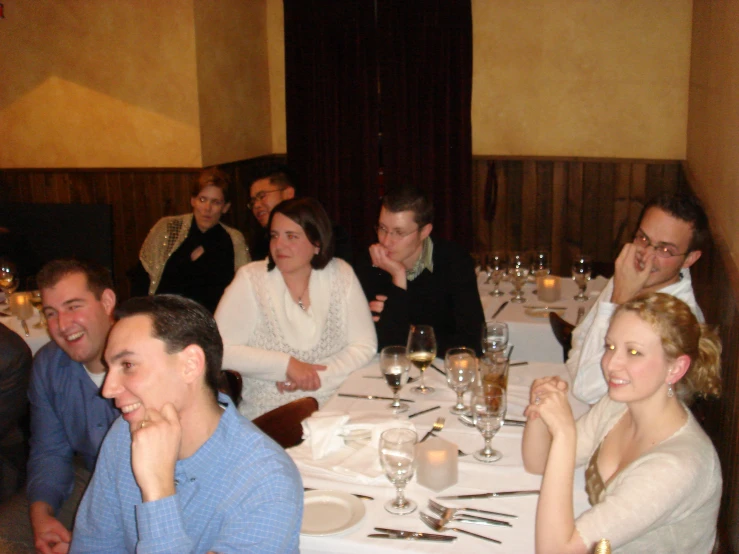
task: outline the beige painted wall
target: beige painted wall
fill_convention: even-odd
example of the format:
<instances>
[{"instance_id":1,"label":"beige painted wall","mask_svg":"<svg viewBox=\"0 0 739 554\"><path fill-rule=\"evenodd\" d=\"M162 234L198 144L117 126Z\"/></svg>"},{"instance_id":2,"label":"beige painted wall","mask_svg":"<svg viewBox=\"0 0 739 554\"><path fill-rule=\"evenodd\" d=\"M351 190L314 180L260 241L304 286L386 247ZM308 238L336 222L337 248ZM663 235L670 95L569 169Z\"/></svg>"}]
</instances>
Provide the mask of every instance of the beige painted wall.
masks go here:
<instances>
[{"instance_id":1,"label":"beige painted wall","mask_svg":"<svg viewBox=\"0 0 739 554\"><path fill-rule=\"evenodd\" d=\"M726 240L735 262L739 266L739 227L736 214L739 203L739 0L695 0L688 128L687 163L697 182L697 192L703 199L712 218L711 224Z\"/></svg>"},{"instance_id":2,"label":"beige painted wall","mask_svg":"<svg viewBox=\"0 0 739 554\"><path fill-rule=\"evenodd\" d=\"M200 142L192 0L173 0L165 3L134 0L127 2L109 1L4 0L5 19L0 20L0 115L0 167L113 167L198 166L200 162Z\"/></svg>"},{"instance_id":3,"label":"beige painted wall","mask_svg":"<svg viewBox=\"0 0 739 554\"><path fill-rule=\"evenodd\" d=\"M670 159L683 159L685 155L692 0L472 0L473 20L473 62L472 135L473 153L479 155L578 156Z\"/></svg>"},{"instance_id":4,"label":"beige painted wall","mask_svg":"<svg viewBox=\"0 0 739 554\"><path fill-rule=\"evenodd\" d=\"M285 89L285 60L284 37L284 19L283 0L267 0L267 32L269 63L269 75L271 106L272 130L272 153L287 153L286 138L286 112Z\"/></svg>"},{"instance_id":5,"label":"beige painted wall","mask_svg":"<svg viewBox=\"0 0 739 554\"><path fill-rule=\"evenodd\" d=\"M272 137L266 18L266 0L194 0L195 34L202 151L202 164L206 166L245 159L272 153Z\"/></svg>"}]
</instances>

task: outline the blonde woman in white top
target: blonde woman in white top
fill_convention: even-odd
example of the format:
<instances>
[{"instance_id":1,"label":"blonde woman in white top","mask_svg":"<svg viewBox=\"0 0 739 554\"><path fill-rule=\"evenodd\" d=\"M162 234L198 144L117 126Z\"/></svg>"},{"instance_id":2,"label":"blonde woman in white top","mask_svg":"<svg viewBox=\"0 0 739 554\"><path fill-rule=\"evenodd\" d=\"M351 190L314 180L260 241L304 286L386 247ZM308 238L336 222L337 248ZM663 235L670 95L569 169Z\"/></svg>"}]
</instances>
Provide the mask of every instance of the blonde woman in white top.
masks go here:
<instances>
[{"instance_id":1,"label":"blonde woman in white top","mask_svg":"<svg viewBox=\"0 0 739 554\"><path fill-rule=\"evenodd\" d=\"M239 411L251 419L298 398L312 395L322 404L332 395L349 373L369 362L377 350L377 338L369 309L361 287L351 267L341 259L333 258L332 225L320 203L310 198L288 199L275 207L270 216L270 253L267 260L252 263L240 269L224 293L215 315L224 343L224 368L236 369L244 377L243 398Z\"/></svg>"},{"instance_id":2,"label":"blonde woman in white top","mask_svg":"<svg viewBox=\"0 0 739 554\"><path fill-rule=\"evenodd\" d=\"M575 423L567 398L567 384L557 378L538 379L532 385L522 452L527 471L543 474L536 523L536 553L589 553L600 538L609 539L614 552L633 552L701 554L713 551L722 484L719 460L711 442L683 401L689 401L696 395L719 395L720 344L717 337L698 321L684 302L668 294L651 293L622 304L613 316L607 335L602 367L610 392ZM574 468L586 463L586 486L592 508L574 519L572 493Z\"/></svg>"}]
</instances>

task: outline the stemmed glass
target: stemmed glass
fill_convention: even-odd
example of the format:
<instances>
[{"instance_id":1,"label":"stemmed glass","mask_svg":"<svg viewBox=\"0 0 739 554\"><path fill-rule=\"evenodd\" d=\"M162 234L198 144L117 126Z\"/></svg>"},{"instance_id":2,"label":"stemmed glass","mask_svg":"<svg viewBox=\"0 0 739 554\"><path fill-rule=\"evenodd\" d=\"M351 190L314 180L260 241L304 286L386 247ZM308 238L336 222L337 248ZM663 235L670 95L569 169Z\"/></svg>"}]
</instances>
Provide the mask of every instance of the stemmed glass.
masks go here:
<instances>
[{"instance_id":1,"label":"stemmed glass","mask_svg":"<svg viewBox=\"0 0 739 554\"><path fill-rule=\"evenodd\" d=\"M0 287L5 295L5 303L9 305L9 296L18 288L17 269L14 263L7 258L0 258Z\"/></svg>"},{"instance_id":2,"label":"stemmed glass","mask_svg":"<svg viewBox=\"0 0 739 554\"><path fill-rule=\"evenodd\" d=\"M474 393L471 408L475 425L482 435L485 441L484 448L474 454L475 459L484 462L496 462L503 456L500 452L492 448L491 441L501 426L506 412L506 391L497 386L483 384Z\"/></svg>"},{"instance_id":3,"label":"stemmed glass","mask_svg":"<svg viewBox=\"0 0 739 554\"><path fill-rule=\"evenodd\" d=\"M411 513L416 510L418 504L404 496L404 488L414 475L414 460L415 448L418 438L414 431L404 428L387 429L381 434L379 446L379 455L381 464L389 480L396 487L396 495L395 499L388 501L384 506L387 511L396 515L403 515Z\"/></svg>"},{"instance_id":4,"label":"stemmed glass","mask_svg":"<svg viewBox=\"0 0 739 554\"><path fill-rule=\"evenodd\" d=\"M30 300L30 293L20 292L11 295L9 299L9 304L11 312L14 315L25 325L25 321L33 316L34 310ZM23 328L26 330L26 336L28 336L27 326Z\"/></svg>"},{"instance_id":5,"label":"stemmed glass","mask_svg":"<svg viewBox=\"0 0 739 554\"><path fill-rule=\"evenodd\" d=\"M507 347L509 339L509 331L508 326L505 322L490 321L482 323L482 351L485 356L493 356L498 353L503 353Z\"/></svg>"},{"instance_id":6,"label":"stemmed glass","mask_svg":"<svg viewBox=\"0 0 739 554\"><path fill-rule=\"evenodd\" d=\"M579 301L586 301L589 297L585 293L587 286L587 282L590 280L592 272L592 261L590 257L585 255L581 255L574 258L572 268L572 277L578 286L579 290L578 294L574 296L574 300Z\"/></svg>"},{"instance_id":7,"label":"stemmed glass","mask_svg":"<svg viewBox=\"0 0 739 554\"><path fill-rule=\"evenodd\" d=\"M468 408L463 401L463 395L469 388L474 381L477 373L477 360L475 352L472 349L464 347L457 347L448 349L445 356L445 366L448 386L457 394L457 404L450 408L450 412L457 415L467 413Z\"/></svg>"},{"instance_id":8,"label":"stemmed glass","mask_svg":"<svg viewBox=\"0 0 739 554\"><path fill-rule=\"evenodd\" d=\"M530 270L530 266L527 262L527 257L525 252L517 252L512 255L509 266L508 273L512 280L514 285L513 298L510 300L515 303L524 303L526 300L522 293L522 288L527 281Z\"/></svg>"},{"instance_id":9,"label":"stemmed glass","mask_svg":"<svg viewBox=\"0 0 739 554\"><path fill-rule=\"evenodd\" d=\"M434 392L435 388L425 386L425 370L433 361L436 355L437 345L434 332L433 327L428 325L411 325L409 332L406 350L407 350L407 355L412 364L420 370L420 384L411 390L419 394L428 394Z\"/></svg>"},{"instance_id":10,"label":"stemmed glass","mask_svg":"<svg viewBox=\"0 0 739 554\"><path fill-rule=\"evenodd\" d=\"M40 290L32 290L30 293L30 301L34 308L38 309L39 315L39 321L32 326L38 329L45 327L45 318L42 307L43 307L43 303Z\"/></svg>"},{"instance_id":11,"label":"stemmed glass","mask_svg":"<svg viewBox=\"0 0 739 554\"><path fill-rule=\"evenodd\" d=\"M534 257L532 263L531 270L535 278L541 277L549 275L551 271L550 256L549 251L544 249L539 249L534 252Z\"/></svg>"},{"instance_id":12,"label":"stemmed glass","mask_svg":"<svg viewBox=\"0 0 739 554\"><path fill-rule=\"evenodd\" d=\"M393 401L387 407L397 413L406 412L409 408L408 404L401 402L399 396L401 388L407 383L410 363L407 356L407 351L406 347L400 346L389 346L382 349L380 356L380 368L388 384L393 392Z\"/></svg>"},{"instance_id":13,"label":"stemmed glass","mask_svg":"<svg viewBox=\"0 0 739 554\"><path fill-rule=\"evenodd\" d=\"M494 290L488 293L493 296L500 296L504 294L499 288L500 283L505 275L507 264L506 256L505 252L499 251L495 251L490 254L487 260L487 266L491 280L494 286Z\"/></svg>"}]
</instances>

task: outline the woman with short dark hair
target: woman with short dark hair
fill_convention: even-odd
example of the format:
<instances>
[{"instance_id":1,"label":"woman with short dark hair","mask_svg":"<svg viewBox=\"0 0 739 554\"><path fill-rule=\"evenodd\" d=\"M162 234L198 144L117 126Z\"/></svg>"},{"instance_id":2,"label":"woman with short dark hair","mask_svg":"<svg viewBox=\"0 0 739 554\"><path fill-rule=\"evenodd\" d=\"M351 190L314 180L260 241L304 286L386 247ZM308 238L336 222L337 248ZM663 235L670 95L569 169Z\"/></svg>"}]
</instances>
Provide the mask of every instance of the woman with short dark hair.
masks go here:
<instances>
[{"instance_id":1,"label":"woman with short dark hair","mask_svg":"<svg viewBox=\"0 0 739 554\"><path fill-rule=\"evenodd\" d=\"M252 263L240 269L224 293L215 315L224 343L224 366L238 371L244 376L244 399L240 407L242 414L251 419L298 398L312 395L322 404L332 395L348 374L366 364L376 352L377 338L364 293L351 267L342 260L333 257L332 227L324 208L313 198L285 200L273 209L268 225L270 232L270 251L268 259Z\"/></svg>"}]
</instances>

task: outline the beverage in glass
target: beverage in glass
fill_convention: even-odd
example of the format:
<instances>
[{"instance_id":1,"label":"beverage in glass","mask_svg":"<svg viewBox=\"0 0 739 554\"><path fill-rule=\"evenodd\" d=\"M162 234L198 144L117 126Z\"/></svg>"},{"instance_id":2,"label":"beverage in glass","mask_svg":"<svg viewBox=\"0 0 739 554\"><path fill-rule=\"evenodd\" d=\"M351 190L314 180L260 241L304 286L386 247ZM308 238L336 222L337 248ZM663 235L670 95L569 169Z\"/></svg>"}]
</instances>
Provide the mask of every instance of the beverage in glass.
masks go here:
<instances>
[{"instance_id":1,"label":"beverage in glass","mask_svg":"<svg viewBox=\"0 0 739 554\"><path fill-rule=\"evenodd\" d=\"M461 414L466 413L468 409L463 402L463 395L468 390L475 379L477 372L477 360L475 352L472 349L464 347L457 347L448 349L445 358L445 366L448 386L457 394L457 403L449 411L454 414Z\"/></svg>"},{"instance_id":2,"label":"beverage in glass","mask_svg":"<svg viewBox=\"0 0 739 554\"><path fill-rule=\"evenodd\" d=\"M500 387L481 384L475 391L472 400L471 409L475 425L482 435L485 441L484 448L474 454L475 459L486 463L498 461L503 456L500 452L492 448L491 443L494 436L500 428L505 417L506 409L506 391Z\"/></svg>"},{"instance_id":3,"label":"beverage in glass","mask_svg":"<svg viewBox=\"0 0 739 554\"><path fill-rule=\"evenodd\" d=\"M425 371L435 358L437 346L434 331L432 326L424 325L411 325L410 327L406 349L408 358L413 365L421 371L419 385L411 390L420 394L428 394L434 392L434 388L425 386Z\"/></svg>"},{"instance_id":4,"label":"beverage in glass","mask_svg":"<svg viewBox=\"0 0 739 554\"><path fill-rule=\"evenodd\" d=\"M389 346L382 349L380 356L380 367L388 385L393 392L393 401L387 407L397 413L401 413L406 411L410 408L407 403L401 402L399 396L401 388L407 383L410 364L407 354L407 349L403 346Z\"/></svg>"},{"instance_id":5,"label":"beverage in glass","mask_svg":"<svg viewBox=\"0 0 739 554\"><path fill-rule=\"evenodd\" d=\"M404 489L413 476L414 472L414 466L415 446L418 438L415 432L406 428L395 428L384 431L380 437L379 448L379 455L381 464L388 479L396 487L396 497L385 504L385 509L392 514L403 515L411 513L417 509L417 504L412 500L405 498Z\"/></svg>"}]
</instances>

